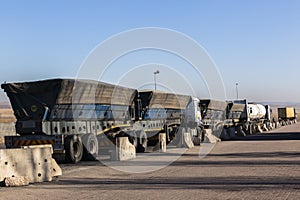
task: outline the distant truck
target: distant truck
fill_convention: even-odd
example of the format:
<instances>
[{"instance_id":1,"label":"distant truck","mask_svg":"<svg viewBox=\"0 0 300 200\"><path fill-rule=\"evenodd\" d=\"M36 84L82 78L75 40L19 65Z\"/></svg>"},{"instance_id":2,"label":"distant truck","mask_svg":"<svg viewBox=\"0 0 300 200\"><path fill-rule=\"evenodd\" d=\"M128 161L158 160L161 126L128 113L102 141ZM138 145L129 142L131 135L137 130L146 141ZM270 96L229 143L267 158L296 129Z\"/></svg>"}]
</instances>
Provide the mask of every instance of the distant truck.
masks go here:
<instances>
[{"instance_id":1,"label":"distant truck","mask_svg":"<svg viewBox=\"0 0 300 200\"><path fill-rule=\"evenodd\" d=\"M204 136L206 132L211 131L213 135L219 138L221 134L224 124L224 122L226 118L226 109L229 103L225 102L216 100L208 99L200 99L200 108L202 120L202 126L204 130L203 129L202 135L202 139L204 139Z\"/></svg>"},{"instance_id":2,"label":"distant truck","mask_svg":"<svg viewBox=\"0 0 300 200\"><path fill-rule=\"evenodd\" d=\"M265 105L254 103L250 103L246 100L237 100L228 102L227 112L226 119L224 125L224 129L222 134L222 138L226 138L233 137L236 135L240 135L242 136L254 134L258 132L262 132L263 130L267 130L271 129L271 123L270 114L271 110L269 105Z\"/></svg>"},{"instance_id":3,"label":"distant truck","mask_svg":"<svg viewBox=\"0 0 300 200\"><path fill-rule=\"evenodd\" d=\"M296 111L294 107L281 107L283 108L278 108L278 120L281 125L291 124L292 123L296 123L297 119L297 116Z\"/></svg>"}]
</instances>

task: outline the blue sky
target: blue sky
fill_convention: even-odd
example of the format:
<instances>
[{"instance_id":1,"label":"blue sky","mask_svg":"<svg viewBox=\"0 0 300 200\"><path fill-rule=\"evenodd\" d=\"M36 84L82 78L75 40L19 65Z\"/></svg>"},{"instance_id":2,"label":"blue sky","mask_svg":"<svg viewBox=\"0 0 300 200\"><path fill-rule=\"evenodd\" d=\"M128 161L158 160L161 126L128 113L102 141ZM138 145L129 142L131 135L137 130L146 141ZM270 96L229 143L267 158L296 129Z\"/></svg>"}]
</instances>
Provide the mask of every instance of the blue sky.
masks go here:
<instances>
[{"instance_id":1,"label":"blue sky","mask_svg":"<svg viewBox=\"0 0 300 200\"><path fill-rule=\"evenodd\" d=\"M300 92L298 88L300 84L299 74L300 70L300 1L294 0L263 0L243 1L239 0L175 1L166 0L162 1L41 1L6 1L0 0L0 64L1 68L0 81L17 81L34 80L58 77L76 77L78 71L81 64L95 46L109 37L120 32L135 28L148 27L159 27L171 29L181 32L191 37L204 47L218 67L225 86L227 99L235 98L235 83L239 82L239 96L254 101L285 101L300 102ZM169 79L166 74L160 73L157 81ZM148 80L152 80L151 73Z\"/></svg>"}]
</instances>

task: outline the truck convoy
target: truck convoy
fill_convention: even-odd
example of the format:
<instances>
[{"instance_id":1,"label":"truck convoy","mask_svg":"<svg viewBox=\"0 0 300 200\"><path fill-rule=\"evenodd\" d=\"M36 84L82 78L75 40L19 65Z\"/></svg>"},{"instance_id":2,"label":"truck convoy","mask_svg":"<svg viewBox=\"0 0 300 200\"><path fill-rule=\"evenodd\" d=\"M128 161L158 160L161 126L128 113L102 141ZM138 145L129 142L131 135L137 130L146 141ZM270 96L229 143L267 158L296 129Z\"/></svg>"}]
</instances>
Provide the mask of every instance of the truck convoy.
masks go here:
<instances>
[{"instance_id":1,"label":"truck convoy","mask_svg":"<svg viewBox=\"0 0 300 200\"><path fill-rule=\"evenodd\" d=\"M60 159L64 159L68 162L76 163L83 159L92 159L96 158L99 152L99 141L101 148L101 143L104 138L108 138L110 142L114 142L116 137L127 136L136 149L141 152L145 151L148 145L155 145L158 141L158 134L162 132L166 133L168 142L175 138L177 133L185 131L188 128L196 130L199 121L197 113L197 106L194 105L195 101L189 95L181 95L169 93L150 91L143 91L139 92L135 89L118 86L96 81L86 80L62 79L52 79L40 81L17 83L10 83L2 84L1 86L7 94L9 98L17 120L16 125L16 131L20 136L9 136L5 137L5 144L7 148L39 144L52 144L55 158ZM193 114L182 117L187 107Z\"/></svg>"},{"instance_id":2,"label":"truck convoy","mask_svg":"<svg viewBox=\"0 0 300 200\"><path fill-rule=\"evenodd\" d=\"M225 138L241 135L251 134L272 128L270 107L247 102L246 100L239 100L227 102L205 99L199 99L191 96L157 91L139 91L134 89L91 80L63 79L51 79L39 81L14 83L5 83L1 85L9 98L17 120L15 125L17 136L5 136L5 144L7 148L41 144L52 144L55 158L69 162L77 163L82 160L93 160L106 147L107 143L114 144L117 138L126 136L135 147L137 152L145 152L148 146L155 146L159 141L159 133L165 133L167 143L179 143L183 133L189 132L195 144L202 143L209 132L217 137ZM291 109L287 108L284 112L280 110L279 120L295 120L297 114L291 115Z\"/></svg>"}]
</instances>

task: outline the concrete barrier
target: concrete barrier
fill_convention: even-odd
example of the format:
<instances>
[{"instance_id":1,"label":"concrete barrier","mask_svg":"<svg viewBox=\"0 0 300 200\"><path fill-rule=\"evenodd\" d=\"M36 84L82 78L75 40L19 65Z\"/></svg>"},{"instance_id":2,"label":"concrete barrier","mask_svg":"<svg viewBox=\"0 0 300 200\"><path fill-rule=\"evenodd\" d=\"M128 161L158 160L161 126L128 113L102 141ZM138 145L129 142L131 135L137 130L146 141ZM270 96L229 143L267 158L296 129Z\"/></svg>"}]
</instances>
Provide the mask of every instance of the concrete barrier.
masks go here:
<instances>
[{"instance_id":1,"label":"concrete barrier","mask_svg":"<svg viewBox=\"0 0 300 200\"><path fill-rule=\"evenodd\" d=\"M187 132L184 132L182 135L183 146L187 148L194 148L194 142L193 144L191 133Z\"/></svg>"},{"instance_id":2,"label":"concrete barrier","mask_svg":"<svg viewBox=\"0 0 300 200\"><path fill-rule=\"evenodd\" d=\"M219 138L212 134L212 130L210 129L203 129L205 130L204 139L204 143L214 143L222 141L219 139L221 138Z\"/></svg>"},{"instance_id":3,"label":"concrete barrier","mask_svg":"<svg viewBox=\"0 0 300 200\"><path fill-rule=\"evenodd\" d=\"M263 124L263 131L269 131L269 129L268 129L266 124Z\"/></svg>"},{"instance_id":4,"label":"concrete barrier","mask_svg":"<svg viewBox=\"0 0 300 200\"><path fill-rule=\"evenodd\" d=\"M30 146L22 148L10 149L0 149L0 181L3 182L6 178L11 177L17 177L14 179L8 179L11 185L15 186L13 181L19 182L19 177L27 177L29 183L48 181L52 181L53 176L58 176L62 174L62 172L60 168L52 157L52 145L36 145L34 146Z\"/></svg>"},{"instance_id":5,"label":"concrete barrier","mask_svg":"<svg viewBox=\"0 0 300 200\"><path fill-rule=\"evenodd\" d=\"M160 148L161 152L166 152L166 134L164 133L160 133L159 136L159 140Z\"/></svg>"},{"instance_id":6,"label":"concrete barrier","mask_svg":"<svg viewBox=\"0 0 300 200\"><path fill-rule=\"evenodd\" d=\"M166 140L166 133L160 133L159 136L159 142L154 146L153 151L167 152L166 151L166 145L167 147Z\"/></svg>"},{"instance_id":7,"label":"concrete barrier","mask_svg":"<svg viewBox=\"0 0 300 200\"><path fill-rule=\"evenodd\" d=\"M135 146L130 143L128 139L128 137L120 137L116 138L116 151L113 153L116 154L111 157L112 160L116 160L120 161L127 160L131 159L136 158L136 150Z\"/></svg>"},{"instance_id":8,"label":"concrete barrier","mask_svg":"<svg viewBox=\"0 0 300 200\"><path fill-rule=\"evenodd\" d=\"M260 133L264 132L263 131L260 125L257 125L256 127L258 132Z\"/></svg>"}]
</instances>

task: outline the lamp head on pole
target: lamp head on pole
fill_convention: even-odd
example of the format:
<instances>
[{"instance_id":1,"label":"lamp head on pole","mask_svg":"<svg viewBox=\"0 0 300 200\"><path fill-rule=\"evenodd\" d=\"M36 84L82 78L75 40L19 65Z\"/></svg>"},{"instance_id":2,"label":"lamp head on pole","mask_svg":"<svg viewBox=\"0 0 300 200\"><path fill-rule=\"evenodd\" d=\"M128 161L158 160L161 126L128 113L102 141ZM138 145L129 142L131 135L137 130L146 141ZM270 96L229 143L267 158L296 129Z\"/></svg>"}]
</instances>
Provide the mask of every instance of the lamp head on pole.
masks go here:
<instances>
[{"instance_id":1,"label":"lamp head on pole","mask_svg":"<svg viewBox=\"0 0 300 200\"><path fill-rule=\"evenodd\" d=\"M154 78L155 90L156 92L156 75L159 74L159 70L156 70L154 73Z\"/></svg>"},{"instance_id":2,"label":"lamp head on pole","mask_svg":"<svg viewBox=\"0 0 300 200\"><path fill-rule=\"evenodd\" d=\"M235 98L239 99L238 90L238 83L236 83L236 95L237 97Z\"/></svg>"}]
</instances>

